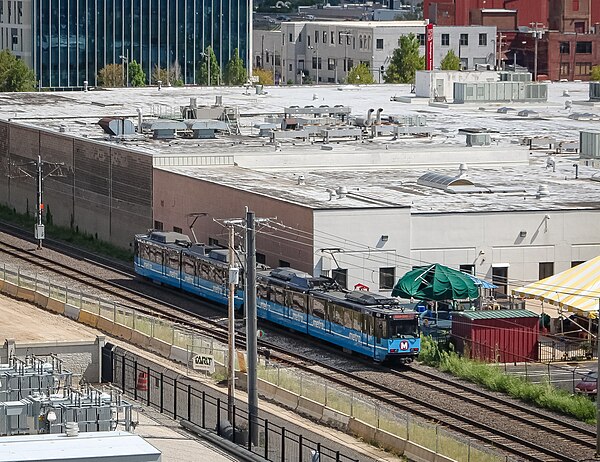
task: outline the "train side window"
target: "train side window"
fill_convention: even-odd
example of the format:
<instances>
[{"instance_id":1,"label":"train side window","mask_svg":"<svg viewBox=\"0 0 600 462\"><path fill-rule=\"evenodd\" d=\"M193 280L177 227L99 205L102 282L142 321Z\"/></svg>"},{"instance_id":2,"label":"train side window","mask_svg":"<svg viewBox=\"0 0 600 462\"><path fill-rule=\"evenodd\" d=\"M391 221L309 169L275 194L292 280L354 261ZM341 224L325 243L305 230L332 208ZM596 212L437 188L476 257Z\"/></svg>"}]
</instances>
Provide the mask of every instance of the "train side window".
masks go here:
<instances>
[{"instance_id":1,"label":"train side window","mask_svg":"<svg viewBox=\"0 0 600 462\"><path fill-rule=\"evenodd\" d=\"M211 280L216 283L222 285L227 283L228 279L228 271L226 268L214 267L211 265L208 266L211 268Z\"/></svg>"},{"instance_id":2,"label":"train side window","mask_svg":"<svg viewBox=\"0 0 600 462\"><path fill-rule=\"evenodd\" d=\"M353 320L353 329L359 331L363 330L362 329L362 325L361 327L363 314L359 311L354 311L352 316Z\"/></svg>"},{"instance_id":3,"label":"train side window","mask_svg":"<svg viewBox=\"0 0 600 462\"><path fill-rule=\"evenodd\" d=\"M179 269L179 253L178 251L173 249L169 249L168 251L167 249L167 264L170 268L175 269Z\"/></svg>"},{"instance_id":4,"label":"train side window","mask_svg":"<svg viewBox=\"0 0 600 462\"><path fill-rule=\"evenodd\" d=\"M363 330L367 335L372 336L373 334L373 318L371 313L365 313L363 316Z\"/></svg>"},{"instance_id":5,"label":"train side window","mask_svg":"<svg viewBox=\"0 0 600 462\"><path fill-rule=\"evenodd\" d=\"M352 320L353 310L347 308L345 309L344 310L344 326L351 329L353 326Z\"/></svg>"},{"instance_id":6,"label":"train side window","mask_svg":"<svg viewBox=\"0 0 600 462\"><path fill-rule=\"evenodd\" d=\"M283 288L277 286L273 286L271 291L270 298L272 302L285 306L285 292Z\"/></svg>"},{"instance_id":7,"label":"train side window","mask_svg":"<svg viewBox=\"0 0 600 462\"><path fill-rule=\"evenodd\" d=\"M204 261L200 260L198 263L198 276L203 279L208 280L210 279L210 266Z\"/></svg>"},{"instance_id":8,"label":"train side window","mask_svg":"<svg viewBox=\"0 0 600 462\"><path fill-rule=\"evenodd\" d=\"M290 291L291 308L302 313L306 313L307 307L307 296L302 293Z\"/></svg>"},{"instance_id":9,"label":"train side window","mask_svg":"<svg viewBox=\"0 0 600 462\"><path fill-rule=\"evenodd\" d=\"M330 321L340 325L343 325L343 321L344 311L343 307L336 305L332 303L332 304L329 305L330 309Z\"/></svg>"},{"instance_id":10,"label":"train side window","mask_svg":"<svg viewBox=\"0 0 600 462\"><path fill-rule=\"evenodd\" d=\"M182 264L183 272L186 274L190 275L194 275L195 273L195 269L194 260L188 255L183 255L182 258Z\"/></svg>"},{"instance_id":11,"label":"train side window","mask_svg":"<svg viewBox=\"0 0 600 462\"><path fill-rule=\"evenodd\" d=\"M313 298L312 301L312 307L311 311L313 316L320 319L325 319L325 301L323 300Z\"/></svg>"},{"instance_id":12,"label":"train side window","mask_svg":"<svg viewBox=\"0 0 600 462\"><path fill-rule=\"evenodd\" d=\"M269 290L267 285L263 283L258 283L257 286L257 297L265 300L269 300Z\"/></svg>"}]
</instances>

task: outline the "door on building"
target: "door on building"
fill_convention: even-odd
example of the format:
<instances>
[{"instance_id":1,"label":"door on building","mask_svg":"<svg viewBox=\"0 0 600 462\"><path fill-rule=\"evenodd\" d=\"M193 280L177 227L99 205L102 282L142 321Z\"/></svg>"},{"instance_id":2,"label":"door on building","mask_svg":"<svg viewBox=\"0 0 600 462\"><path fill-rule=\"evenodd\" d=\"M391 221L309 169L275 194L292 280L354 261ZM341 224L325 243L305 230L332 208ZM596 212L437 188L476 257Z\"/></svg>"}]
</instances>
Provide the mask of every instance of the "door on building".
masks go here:
<instances>
[{"instance_id":1,"label":"door on building","mask_svg":"<svg viewBox=\"0 0 600 462\"><path fill-rule=\"evenodd\" d=\"M507 294L508 276L508 266L500 266L498 267L492 267L492 283L498 286L496 293Z\"/></svg>"}]
</instances>

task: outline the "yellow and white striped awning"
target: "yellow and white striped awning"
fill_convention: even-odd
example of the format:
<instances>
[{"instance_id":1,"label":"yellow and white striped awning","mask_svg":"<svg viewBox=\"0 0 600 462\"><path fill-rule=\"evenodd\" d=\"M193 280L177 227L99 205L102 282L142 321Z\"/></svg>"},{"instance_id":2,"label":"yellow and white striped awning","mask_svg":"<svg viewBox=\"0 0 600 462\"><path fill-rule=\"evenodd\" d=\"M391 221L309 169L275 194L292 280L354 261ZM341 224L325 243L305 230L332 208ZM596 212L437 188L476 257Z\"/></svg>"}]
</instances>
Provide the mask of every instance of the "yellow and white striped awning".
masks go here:
<instances>
[{"instance_id":1,"label":"yellow and white striped awning","mask_svg":"<svg viewBox=\"0 0 600 462\"><path fill-rule=\"evenodd\" d=\"M597 317L600 306L600 256L557 274L525 286L513 290L513 295L528 298L532 298L544 301L560 307L569 311L576 311L589 317L593 318Z\"/></svg>"}]
</instances>

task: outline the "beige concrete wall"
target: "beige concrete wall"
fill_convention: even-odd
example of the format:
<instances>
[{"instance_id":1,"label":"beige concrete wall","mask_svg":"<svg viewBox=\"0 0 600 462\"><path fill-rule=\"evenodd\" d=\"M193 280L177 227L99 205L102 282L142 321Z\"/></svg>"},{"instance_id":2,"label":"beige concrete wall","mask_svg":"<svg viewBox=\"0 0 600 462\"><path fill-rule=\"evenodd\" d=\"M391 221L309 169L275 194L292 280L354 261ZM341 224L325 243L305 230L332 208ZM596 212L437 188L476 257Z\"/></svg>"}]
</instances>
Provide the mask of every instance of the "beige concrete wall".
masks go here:
<instances>
[{"instance_id":1,"label":"beige concrete wall","mask_svg":"<svg viewBox=\"0 0 600 462\"><path fill-rule=\"evenodd\" d=\"M309 208L250 193L161 170L154 169L154 214L155 220L162 222L164 230L173 230L173 226L181 228L185 234L191 235L186 215L193 212L206 212L210 216L198 218L194 227L197 238L202 242L208 242L209 238L218 239L219 243L227 244L226 229L213 222L212 218L229 218L245 216L245 205L255 212L257 217L277 217L278 221L286 225L313 234L313 211ZM294 235L279 233L284 239L275 239L260 233L257 236L257 251L267 256L267 265L278 266L280 259L287 261L294 267L312 273L313 247L312 239L299 239ZM137 232L147 231L141 228Z\"/></svg>"}]
</instances>

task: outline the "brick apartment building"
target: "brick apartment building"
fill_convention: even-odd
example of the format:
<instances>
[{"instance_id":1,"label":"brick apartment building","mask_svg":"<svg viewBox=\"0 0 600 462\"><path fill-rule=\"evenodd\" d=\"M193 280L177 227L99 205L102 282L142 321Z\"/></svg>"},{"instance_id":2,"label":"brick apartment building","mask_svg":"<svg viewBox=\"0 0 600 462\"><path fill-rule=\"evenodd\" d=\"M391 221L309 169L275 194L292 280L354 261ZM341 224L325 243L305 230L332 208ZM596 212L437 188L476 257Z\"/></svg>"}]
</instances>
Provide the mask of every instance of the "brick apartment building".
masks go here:
<instances>
[{"instance_id":1,"label":"brick apartment building","mask_svg":"<svg viewBox=\"0 0 600 462\"><path fill-rule=\"evenodd\" d=\"M516 60L517 64L526 67L533 72L536 60L534 29L543 30L541 37L538 32L537 70L539 79L546 78L553 80L589 80L591 68L596 65L600 65L600 0L425 0L424 9L425 17L437 25L479 25L496 26L500 34L497 38L498 54L503 65L510 64Z\"/></svg>"}]
</instances>

